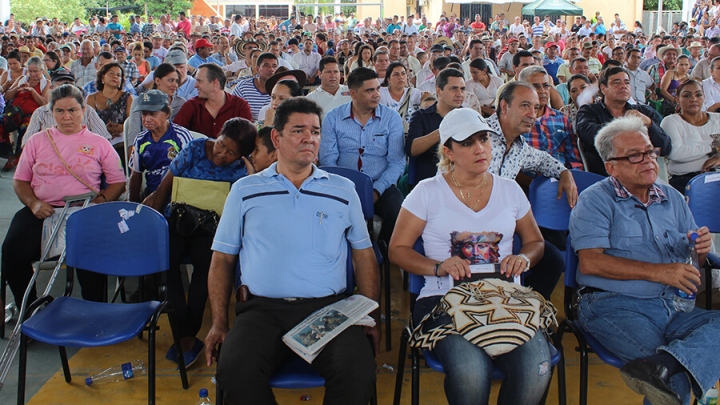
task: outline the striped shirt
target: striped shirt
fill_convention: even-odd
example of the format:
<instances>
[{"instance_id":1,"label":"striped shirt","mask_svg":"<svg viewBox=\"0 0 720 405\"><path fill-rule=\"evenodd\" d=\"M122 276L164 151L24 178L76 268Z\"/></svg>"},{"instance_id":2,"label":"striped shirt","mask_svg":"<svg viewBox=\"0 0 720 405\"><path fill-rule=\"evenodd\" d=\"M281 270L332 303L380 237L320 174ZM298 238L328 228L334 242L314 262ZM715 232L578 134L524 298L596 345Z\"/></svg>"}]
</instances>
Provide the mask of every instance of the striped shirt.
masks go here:
<instances>
[{"instance_id":1,"label":"striped shirt","mask_svg":"<svg viewBox=\"0 0 720 405\"><path fill-rule=\"evenodd\" d=\"M532 29L532 35L533 37L542 36L544 31L544 27L542 23L538 24L533 24Z\"/></svg>"},{"instance_id":2,"label":"striped shirt","mask_svg":"<svg viewBox=\"0 0 720 405\"><path fill-rule=\"evenodd\" d=\"M95 81L97 74L97 70L95 65L96 59L93 59L85 66L82 65L82 59L78 59L73 62L70 69L76 78L75 83L79 88L83 88L88 82Z\"/></svg>"},{"instance_id":3,"label":"striped shirt","mask_svg":"<svg viewBox=\"0 0 720 405\"><path fill-rule=\"evenodd\" d=\"M250 106L253 121L257 121L259 112L262 108L264 106L270 103L271 99L270 95L261 93L254 83L255 76L239 82L233 91L232 94L246 100Z\"/></svg>"},{"instance_id":4,"label":"striped shirt","mask_svg":"<svg viewBox=\"0 0 720 405\"><path fill-rule=\"evenodd\" d=\"M57 125L48 103L37 108L33 113L26 131L27 136L23 137L22 146L25 146L26 142L32 135ZM99 135L109 140L112 138L107 130L106 125L99 117L94 109L87 105L81 123L91 132Z\"/></svg>"}]
</instances>

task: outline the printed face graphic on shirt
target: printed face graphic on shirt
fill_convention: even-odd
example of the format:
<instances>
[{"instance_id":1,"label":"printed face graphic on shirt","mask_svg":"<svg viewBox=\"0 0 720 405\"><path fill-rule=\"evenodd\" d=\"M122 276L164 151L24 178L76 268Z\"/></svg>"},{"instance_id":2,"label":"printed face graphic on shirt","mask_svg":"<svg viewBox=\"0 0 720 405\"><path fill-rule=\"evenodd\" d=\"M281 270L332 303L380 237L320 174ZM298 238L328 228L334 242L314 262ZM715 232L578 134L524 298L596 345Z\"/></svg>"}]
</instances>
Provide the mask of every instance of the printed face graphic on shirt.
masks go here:
<instances>
[{"instance_id":1,"label":"printed face graphic on shirt","mask_svg":"<svg viewBox=\"0 0 720 405\"><path fill-rule=\"evenodd\" d=\"M451 241L451 250L450 252L452 256L457 256L463 259L469 260L471 264L499 263L499 243L502 239L502 234L497 232L479 232L479 233L464 231L462 232L454 231L450 233Z\"/></svg>"},{"instance_id":2,"label":"printed face graphic on shirt","mask_svg":"<svg viewBox=\"0 0 720 405\"><path fill-rule=\"evenodd\" d=\"M79 152L86 155L91 156L93 156L94 152L94 148L92 145L84 144L85 145L81 145L78 151Z\"/></svg>"}]
</instances>

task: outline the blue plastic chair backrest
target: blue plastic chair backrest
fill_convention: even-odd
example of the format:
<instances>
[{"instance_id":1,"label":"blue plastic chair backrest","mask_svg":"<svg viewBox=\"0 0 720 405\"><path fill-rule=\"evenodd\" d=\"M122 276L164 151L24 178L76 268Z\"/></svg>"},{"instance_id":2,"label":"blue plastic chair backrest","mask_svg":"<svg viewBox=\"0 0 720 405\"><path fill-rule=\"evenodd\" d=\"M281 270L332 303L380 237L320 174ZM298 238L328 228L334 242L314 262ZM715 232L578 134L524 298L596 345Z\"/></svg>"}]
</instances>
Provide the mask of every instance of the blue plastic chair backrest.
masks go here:
<instances>
[{"instance_id":1,"label":"blue plastic chair backrest","mask_svg":"<svg viewBox=\"0 0 720 405\"><path fill-rule=\"evenodd\" d=\"M565 260L564 282L564 286L575 289L579 288L576 279L576 274L579 261L576 253L572 247L570 235L568 235L566 243Z\"/></svg>"},{"instance_id":2,"label":"blue plastic chair backrest","mask_svg":"<svg viewBox=\"0 0 720 405\"><path fill-rule=\"evenodd\" d=\"M717 205L720 200L720 179L713 176L720 176L718 173L704 173L695 177L688 182L685 190L685 194L688 205L698 226L707 226L712 233L720 233L720 214L717 210Z\"/></svg>"},{"instance_id":3,"label":"blue plastic chair backrest","mask_svg":"<svg viewBox=\"0 0 720 405\"><path fill-rule=\"evenodd\" d=\"M69 215L66 226L67 265L72 267L84 269L103 274L121 277L140 276L169 270L169 237L167 221L165 217L150 207L130 202L109 202L88 207ZM121 213L125 213L124 219Z\"/></svg>"},{"instance_id":4,"label":"blue plastic chair backrest","mask_svg":"<svg viewBox=\"0 0 720 405\"><path fill-rule=\"evenodd\" d=\"M539 226L549 229L561 231L567 231L569 228L570 209L565 192L560 200L557 199L557 190L558 184L555 180L542 176L538 176L531 183L529 189L529 199L535 219ZM571 170L579 194L591 185L605 178L604 177L594 173L575 170Z\"/></svg>"},{"instance_id":5,"label":"blue plastic chair backrest","mask_svg":"<svg viewBox=\"0 0 720 405\"><path fill-rule=\"evenodd\" d=\"M424 277L419 275L408 273L408 291L413 295L418 295L424 285L425 281ZM413 247L415 251L424 256L425 256L424 245L422 238L418 238ZM513 253L519 252L522 245L519 235L515 234L513 240Z\"/></svg>"},{"instance_id":6,"label":"blue plastic chair backrest","mask_svg":"<svg viewBox=\"0 0 720 405\"><path fill-rule=\"evenodd\" d=\"M346 290L342 293L348 296L353 294L355 288L354 275L354 268L352 260L352 249L348 242L348 252L346 260ZM236 266L235 277L235 287L239 286L241 283L241 268L239 259Z\"/></svg>"},{"instance_id":7,"label":"blue plastic chair backrest","mask_svg":"<svg viewBox=\"0 0 720 405\"><path fill-rule=\"evenodd\" d=\"M335 174L346 178L352 181L355 185L356 191L360 199L362 209L365 220L372 220L374 216L374 201L373 180L366 174L355 170L342 167L330 166L324 166L319 168L326 171L329 173Z\"/></svg>"}]
</instances>

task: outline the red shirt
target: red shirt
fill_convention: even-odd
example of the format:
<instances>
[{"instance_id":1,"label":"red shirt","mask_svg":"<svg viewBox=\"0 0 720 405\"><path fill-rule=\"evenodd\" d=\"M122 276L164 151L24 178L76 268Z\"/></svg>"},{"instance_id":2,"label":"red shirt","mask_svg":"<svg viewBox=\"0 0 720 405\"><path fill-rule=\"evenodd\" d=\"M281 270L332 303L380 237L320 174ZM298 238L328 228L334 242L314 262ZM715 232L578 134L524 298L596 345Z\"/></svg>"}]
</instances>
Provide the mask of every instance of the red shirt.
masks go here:
<instances>
[{"instance_id":1,"label":"red shirt","mask_svg":"<svg viewBox=\"0 0 720 405\"><path fill-rule=\"evenodd\" d=\"M192 27L190 22L188 19L184 19L186 20L179 21L176 25L177 28L181 30L185 33L185 37L189 39Z\"/></svg>"},{"instance_id":2,"label":"red shirt","mask_svg":"<svg viewBox=\"0 0 720 405\"><path fill-rule=\"evenodd\" d=\"M221 131L225 122L230 119L237 117L244 118L252 122L252 116L249 104L241 98L225 92L226 99L225 103L218 112L216 117L212 117L204 105L207 99L195 97L185 102L174 119L174 123L192 131L198 132L206 135L212 138L216 138Z\"/></svg>"},{"instance_id":3,"label":"red shirt","mask_svg":"<svg viewBox=\"0 0 720 405\"><path fill-rule=\"evenodd\" d=\"M483 31L486 29L486 25L482 22L473 22L469 25L475 30L478 30Z\"/></svg>"}]
</instances>

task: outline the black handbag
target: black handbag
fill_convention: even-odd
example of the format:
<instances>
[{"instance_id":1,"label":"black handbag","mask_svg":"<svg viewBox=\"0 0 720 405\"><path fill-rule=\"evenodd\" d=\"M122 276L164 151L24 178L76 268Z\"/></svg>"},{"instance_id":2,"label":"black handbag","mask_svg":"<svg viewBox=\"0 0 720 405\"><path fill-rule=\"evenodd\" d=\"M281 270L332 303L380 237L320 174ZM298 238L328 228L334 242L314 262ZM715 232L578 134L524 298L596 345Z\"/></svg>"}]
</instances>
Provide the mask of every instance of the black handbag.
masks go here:
<instances>
[{"instance_id":1,"label":"black handbag","mask_svg":"<svg viewBox=\"0 0 720 405\"><path fill-rule=\"evenodd\" d=\"M182 203L171 203L170 208L170 214L169 223L170 229L179 235L187 237L192 235L199 236L211 236L215 234L220 217L215 211L201 209L194 206Z\"/></svg>"},{"instance_id":2,"label":"black handbag","mask_svg":"<svg viewBox=\"0 0 720 405\"><path fill-rule=\"evenodd\" d=\"M23 114L22 110L17 106L13 105L10 101L6 105L2 115L2 119L5 133L9 133L18 130L22 124Z\"/></svg>"}]
</instances>

